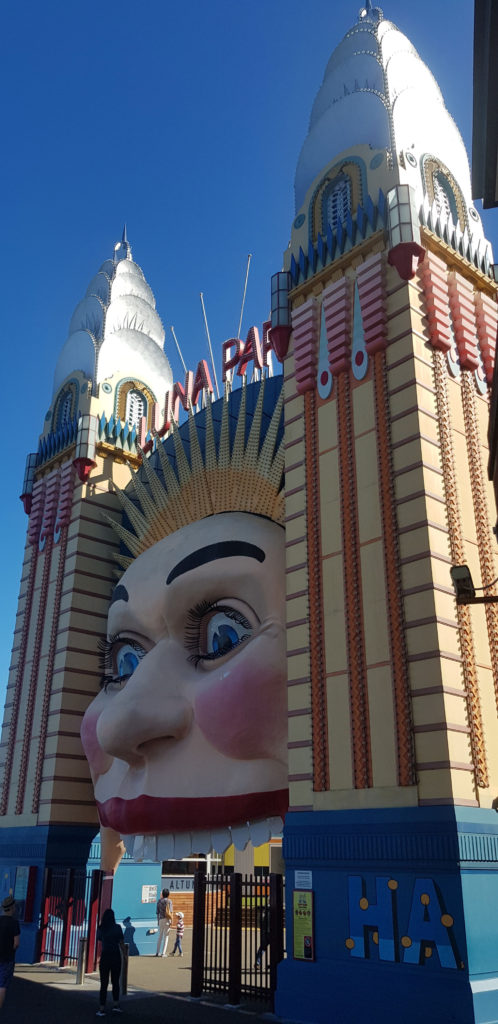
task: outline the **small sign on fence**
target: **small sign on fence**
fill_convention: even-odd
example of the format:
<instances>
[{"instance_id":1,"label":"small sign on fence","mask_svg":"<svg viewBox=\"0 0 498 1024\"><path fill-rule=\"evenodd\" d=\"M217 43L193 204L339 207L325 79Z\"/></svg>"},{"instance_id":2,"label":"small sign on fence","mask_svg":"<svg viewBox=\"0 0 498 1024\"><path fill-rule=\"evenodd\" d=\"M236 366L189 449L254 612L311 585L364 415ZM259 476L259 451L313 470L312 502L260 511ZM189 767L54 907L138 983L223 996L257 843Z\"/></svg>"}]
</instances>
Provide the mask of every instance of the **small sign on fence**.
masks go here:
<instances>
[{"instance_id":1,"label":"small sign on fence","mask_svg":"<svg viewBox=\"0 0 498 1024\"><path fill-rule=\"evenodd\" d=\"M314 924L313 901L313 892L309 890L295 889L293 893L293 932L294 936L293 947L293 959L314 961Z\"/></svg>"}]
</instances>

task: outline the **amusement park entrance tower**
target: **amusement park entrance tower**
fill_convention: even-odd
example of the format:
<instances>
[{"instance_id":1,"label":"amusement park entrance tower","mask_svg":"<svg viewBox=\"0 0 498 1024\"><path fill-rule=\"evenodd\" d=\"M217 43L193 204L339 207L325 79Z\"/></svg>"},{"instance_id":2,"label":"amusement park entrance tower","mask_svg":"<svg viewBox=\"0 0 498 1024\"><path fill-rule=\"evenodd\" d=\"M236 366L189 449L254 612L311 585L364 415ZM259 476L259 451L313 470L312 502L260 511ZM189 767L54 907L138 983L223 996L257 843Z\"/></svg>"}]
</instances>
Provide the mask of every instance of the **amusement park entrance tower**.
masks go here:
<instances>
[{"instance_id":1,"label":"amusement park entrance tower","mask_svg":"<svg viewBox=\"0 0 498 1024\"><path fill-rule=\"evenodd\" d=\"M498 944L495 937L498 896L498 818L493 808L498 792L498 604L456 605L449 568L466 562L491 595L496 577L493 500L486 477L488 400L496 343L496 289L490 273L491 253L471 197L469 167L464 145L435 81L407 38L368 3L330 58L314 107L295 177L296 210L283 273L273 278L273 322L285 345L290 332L279 315L289 288L291 337L284 365L285 395L288 700L290 808L284 830L287 889L288 959L280 965L277 1012L296 1020L345 1022L498 1021Z\"/></svg>"},{"instance_id":2,"label":"amusement park entrance tower","mask_svg":"<svg viewBox=\"0 0 498 1024\"><path fill-rule=\"evenodd\" d=\"M53 395L36 454L28 455L22 498L29 521L2 735L2 774L0 800L0 856L2 889L35 907L32 922L23 924L22 959L33 960L43 871L47 865L85 865L91 841L98 829L98 819L87 765L79 737L81 717L94 695L98 672L97 641L105 631L118 540L101 513L117 508L113 485L124 486L129 480L128 464L137 465L136 443L138 425L149 419L153 403L163 398L173 379L163 350L164 334L151 291L139 266L133 260L125 230L112 258L104 262L76 308L55 371Z\"/></svg>"}]
</instances>

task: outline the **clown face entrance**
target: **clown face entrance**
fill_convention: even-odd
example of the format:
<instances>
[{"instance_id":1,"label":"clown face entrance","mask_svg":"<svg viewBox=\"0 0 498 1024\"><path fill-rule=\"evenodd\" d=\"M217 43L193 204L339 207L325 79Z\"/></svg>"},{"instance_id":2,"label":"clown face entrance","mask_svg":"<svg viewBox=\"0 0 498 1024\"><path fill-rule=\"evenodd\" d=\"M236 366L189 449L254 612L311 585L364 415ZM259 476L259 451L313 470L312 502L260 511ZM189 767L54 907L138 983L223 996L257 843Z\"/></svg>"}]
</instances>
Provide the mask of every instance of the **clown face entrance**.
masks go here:
<instances>
[{"instance_id":1,"label":"clown face entrance","mask_svg":"<svg viewBox=\"0 0 498 1024\"><path fill-rule=\"evenodd\" d=\"M237 873L207 875L198 871L194 881L194 910L191 996L198 997L206 993L223 993L231 1004L237 1005L243 1000L264 1000L272 1005L276 984L277 966L284 956L284 898L283 877L274 873L263 876L245 875Z\"/></svg>"}]
</instances>

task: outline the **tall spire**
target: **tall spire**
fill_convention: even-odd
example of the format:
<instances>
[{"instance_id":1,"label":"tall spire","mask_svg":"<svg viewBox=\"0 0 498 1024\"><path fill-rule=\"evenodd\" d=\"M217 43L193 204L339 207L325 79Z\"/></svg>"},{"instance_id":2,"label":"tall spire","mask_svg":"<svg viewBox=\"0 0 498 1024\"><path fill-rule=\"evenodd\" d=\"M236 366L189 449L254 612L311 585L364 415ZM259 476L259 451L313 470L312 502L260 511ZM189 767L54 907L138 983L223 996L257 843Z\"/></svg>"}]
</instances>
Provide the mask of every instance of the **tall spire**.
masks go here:
<instances>
[{"instance_id":1,"label":"tall spire","mask_svg":"<svg viewBox=\"0 0 498 1024\"><path fill-rule=\"evenodd\" d=\"M127 232L126 223L125 221L123 229L121 242L116 243L114 250L114 262L116 263L124 259L132 259L131 247L127 237Z\"/></svg>"},{"instance_id":2,"label":"tall spire","mask_svg":"<svg viewBox=\"0 0 498 1024\"><path fill-rule=\"evenodd\" d=\"M383 13L382 9L372 4L371 0L367 0L358 12L358 21L371 20L377 22L383 20Z\"/></svg>"}]
</instances>

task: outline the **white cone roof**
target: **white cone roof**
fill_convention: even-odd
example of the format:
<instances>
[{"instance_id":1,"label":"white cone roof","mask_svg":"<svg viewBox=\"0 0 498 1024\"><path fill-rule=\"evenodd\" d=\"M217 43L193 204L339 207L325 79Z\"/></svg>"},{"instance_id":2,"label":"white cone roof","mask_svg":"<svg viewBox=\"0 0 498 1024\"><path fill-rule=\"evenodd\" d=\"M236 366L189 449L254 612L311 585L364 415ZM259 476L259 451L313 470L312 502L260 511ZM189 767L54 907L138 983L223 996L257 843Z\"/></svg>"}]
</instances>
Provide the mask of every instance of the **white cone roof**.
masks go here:
<instances>
[{"instance_id":1,"label":"white cone roof","mask_svg":"<svg viewBox=\"0 0 498 1024\"><path fill-rule=\"evenodd\" d=\"M368 5L360 12L358 20L334 51L328 63L322 84L312 109L309 130L299 158L295 179L296 212L302 207L308 189L320 173L335 157L360 144L369 144L373 150L390 150L395 164L402 150L412 150L419 161L428 153L445 165L455 177L468 206L472 205L469 163L463 141L454 121L446 109L441 92L433 76L407 38L390 21L384 20L381 10Z\"/></svg>"},{"instance_id":2,"label":"white cone roof","mask_svg":"<svg viewBox=\"0 0 498 1024\"><path fill-rule=\"evenodd\" d=\"M72 372L80 370L97 384L118 373L127 378L136 378L146 384L157 397L163 397L172 384L172 370L163 349L165 335L163 326L156 310L154 296L139 266L132 259L130 246L124 233L122 242L116 245L114 258L104 262L89 284L85 296L77 306L71 319L68 337L58 359L54 377L54 395Z\"/></svg>"}]
</instances>

